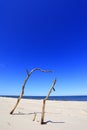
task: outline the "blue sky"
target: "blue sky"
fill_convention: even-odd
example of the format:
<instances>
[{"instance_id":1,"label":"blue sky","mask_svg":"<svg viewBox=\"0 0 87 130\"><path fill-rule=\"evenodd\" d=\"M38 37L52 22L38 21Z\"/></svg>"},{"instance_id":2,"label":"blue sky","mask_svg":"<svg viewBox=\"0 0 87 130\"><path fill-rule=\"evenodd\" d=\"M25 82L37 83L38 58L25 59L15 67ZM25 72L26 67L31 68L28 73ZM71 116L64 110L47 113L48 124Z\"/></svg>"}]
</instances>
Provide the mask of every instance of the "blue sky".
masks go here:
<instances>
[{"instance_id":1,"label":"blue sky","mask_svg":"<svg viewBox=\"0 0 87 130\"><path fill-rule=\"evenodd\" d=\"M54 70L54 73L42 73L38 71L34 72L30 78L26 85L25 91L25 95L46 95L48 92L55 77L57 78L57 83L55 86L56 92L54 92L50 95L87 95L87 1L85 0L45 0L12 0L0 0L0 95L19 95L21 90L22 85L26 76L26 67L29 71L36 67L44 69Z\"/></svg>"}]
</instances>

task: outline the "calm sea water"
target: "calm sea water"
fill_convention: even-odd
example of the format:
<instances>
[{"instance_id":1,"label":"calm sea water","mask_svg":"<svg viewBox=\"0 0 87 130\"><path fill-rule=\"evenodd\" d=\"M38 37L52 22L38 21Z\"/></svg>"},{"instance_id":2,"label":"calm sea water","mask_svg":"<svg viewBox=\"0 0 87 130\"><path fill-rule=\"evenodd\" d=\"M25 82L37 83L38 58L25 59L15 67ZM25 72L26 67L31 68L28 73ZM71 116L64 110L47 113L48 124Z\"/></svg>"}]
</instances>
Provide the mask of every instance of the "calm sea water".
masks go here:
<instances>
[{"instance_id":1,"label":"calm sea water","mask_svg":"<svg viewBox=\"0 0 87 130\"><path fill-rule=\"evenodd\" d=\"M49 100L53 100L64 101L87 101L87 96L49 96ZM36 99L40 100L45 98L45 96L23 96L24 99ZM0 96L3 97L7 97L18 98L18 96L6 95L1 96L3 95Z\"/></svg>"}]
</instances>

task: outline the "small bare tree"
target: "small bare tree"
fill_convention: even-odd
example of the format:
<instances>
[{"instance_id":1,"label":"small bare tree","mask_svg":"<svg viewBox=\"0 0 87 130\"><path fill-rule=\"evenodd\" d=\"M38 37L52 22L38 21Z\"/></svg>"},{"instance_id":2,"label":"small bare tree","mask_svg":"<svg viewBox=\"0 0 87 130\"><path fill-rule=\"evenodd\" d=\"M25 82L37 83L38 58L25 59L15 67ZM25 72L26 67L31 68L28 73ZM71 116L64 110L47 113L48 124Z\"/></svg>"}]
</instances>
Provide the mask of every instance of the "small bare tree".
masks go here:
<instances>
[{"instance_id":1,"label":"small bare tree","mask_svg":"<svg viewBox=\"0 0 87 130\"><path fill-rule=\"evenodd\" d=\"M31 75L34 71L38 70L42 72L53 72L50 70L43 70L39 68L36 68L32 69L29 73L28 70L26 70L27 74L27 75L26 79L25 79L23 84L21 93L17 100L17 101L14 107L11 111L10 114L13 114L14 111L18 105L24 93L24 91L26 83Z\"/></svg>"},{"instance_id":2,"label":"small bare tree","mask_svg":"<svg viewBox=\"0 0 87 130\"><path fill-rule=\"evenodd\" d=\"M53 82L53 83L48 94L45 99L43 99L42 114L41 115L41 124L44 124L45 123L44 120L45 108L46 100L48 100L48 98L50 95L53 89L55 92L54 86L56 83L56 78Z\"/></svg>"}]
</instances>

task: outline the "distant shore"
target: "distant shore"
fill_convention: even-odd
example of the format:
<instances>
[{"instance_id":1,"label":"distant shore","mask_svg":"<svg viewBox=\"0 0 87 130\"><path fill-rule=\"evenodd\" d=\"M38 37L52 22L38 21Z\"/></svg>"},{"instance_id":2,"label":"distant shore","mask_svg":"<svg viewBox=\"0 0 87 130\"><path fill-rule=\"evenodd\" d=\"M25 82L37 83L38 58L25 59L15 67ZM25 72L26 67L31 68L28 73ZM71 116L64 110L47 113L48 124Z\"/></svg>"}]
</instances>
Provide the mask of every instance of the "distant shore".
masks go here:
<instances>
[{"instance_id":1,"label":"distant shore","mask_svg":"<svg viewBox=\"0 0 87 130\"><path fill-rule=\"evenodd\" d=\"M48 100L46 101L45 116L44 120L46 124L42 125L40 123L41 119L42 105L42 100L26 99L27 100L22 99L13 114L14 115L9 114L12 109L14 106L17 100L16 98L12 98L0 97L0 130L30 130L28 129L33 130L38 129L42 130L46 129L47 130L79 130L87 130L87 102L69 101L68 102L64 101L56 101ZM36 113L36 118L34 122L33 120L35 111Z\"/></svg>"},{"instance_id":2,"label":"distant shore","mask_svg":"<svg viewBox=\"0 0 87 130\"><path fill-rule=\"evenodd\" d=\"M54 100L57 101L55 100L60 101L87 101L87 95L79 95L77 96L49 96L49 100ZM37 100L42 99L43 99L47 96L23 96L23 99L39 99ZM13 95L1 95L0 97L14 98L18 98L20 96L16 95L15 96Z\"/></svg>"}]
</instances>

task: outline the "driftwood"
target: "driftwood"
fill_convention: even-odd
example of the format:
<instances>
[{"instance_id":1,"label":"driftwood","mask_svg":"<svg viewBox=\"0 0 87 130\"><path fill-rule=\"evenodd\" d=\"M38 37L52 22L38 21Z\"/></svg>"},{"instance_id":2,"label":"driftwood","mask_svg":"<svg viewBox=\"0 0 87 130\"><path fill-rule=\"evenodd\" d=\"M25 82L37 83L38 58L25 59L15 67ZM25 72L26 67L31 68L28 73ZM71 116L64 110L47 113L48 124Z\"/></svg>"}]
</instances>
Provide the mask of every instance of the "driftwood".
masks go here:
<instances>
[{"instance_id":1,"label":"driftwood","mask_svg":"<svg viewBox=\"0 0 87 130\"><path fill-rule=\"evenodd\" d=\"M49 70L43 70L39 68L36 68L32 69L29 73L28 70L26 70L27 74L26 80L25 78L22 88L22 91L19 97L18 98L16 103L14 107L11 111L10 114L14 114L13 113L20 101L24 93L24 89L27 81L31 75L34 71L38 70L42 72L53 72Z\"/></svg>"},{"instance_id":2,"label":"driftwood","mask_svg":"<svg viewBox=\"0 0 87 130\"><path fill-rule=\"evenodd\" d=\"M48 100L48 98L52 91L53 89L55 92L54 86L56 83L56 78L53 82L52 87L51 87L49 92L45 99L43 99L42 114L41 115L41 124L45 124L44 120L45 108L46 100Z\"/></svg>"},{"instance_id":3,"label":"driftwood","mask_svg":"<svg viewBox=\"0 0 87 130\"><path fill-rule=\"evenodd\" d=\"M36 112L34 112L34 116L33 121L35 121L36 117Z\"/></svg>"}]
</instances>

